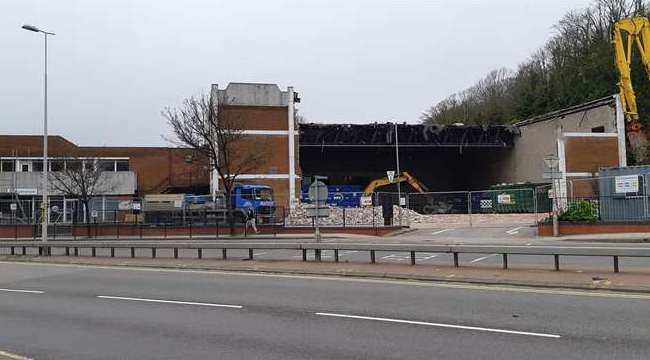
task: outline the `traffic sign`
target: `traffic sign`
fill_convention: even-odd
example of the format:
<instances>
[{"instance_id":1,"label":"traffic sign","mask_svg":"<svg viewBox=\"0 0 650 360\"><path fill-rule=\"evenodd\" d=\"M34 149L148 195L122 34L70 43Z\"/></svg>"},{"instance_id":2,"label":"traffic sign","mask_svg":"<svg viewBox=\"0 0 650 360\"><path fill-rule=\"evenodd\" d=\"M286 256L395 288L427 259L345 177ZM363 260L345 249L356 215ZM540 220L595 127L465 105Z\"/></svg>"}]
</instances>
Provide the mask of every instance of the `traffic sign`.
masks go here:
<instances>
[{"instance_id":1,"label":"traffic sign","mask_svg":"<svg viewBox=\"0 0 650 360\"><path fill-rule=\"evenodd\" d=\"M391 170L387 170L389 171L386 171L387 177L389 181L390 182L392 183L394 181L395 171Z\"/></svg>"},{"instance_id":2,"label":"traffic sign","mask_svg":"<svg viewBox=\"0 0 650 360\"><path fill-rule=\"evenodd\" d=\"M315 181L310 185L308 195L309 193L309 198L312 202L317 203L315 202L321 203L325 203L329 196L327 185L320 181Z\"/></svg>"}]
</instances>

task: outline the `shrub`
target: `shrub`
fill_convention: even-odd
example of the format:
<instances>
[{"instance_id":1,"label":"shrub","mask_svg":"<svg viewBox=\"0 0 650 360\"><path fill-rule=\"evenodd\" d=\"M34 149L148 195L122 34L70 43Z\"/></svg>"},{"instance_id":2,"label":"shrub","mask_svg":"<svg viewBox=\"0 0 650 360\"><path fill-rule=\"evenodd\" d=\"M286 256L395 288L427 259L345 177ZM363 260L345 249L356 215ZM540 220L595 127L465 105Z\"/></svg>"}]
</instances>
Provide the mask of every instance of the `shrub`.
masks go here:
<instances>
[{"instance_id":1,"label":"shrub","mask_svg":"<svg viewBox=\"0 0 650 360\"><path fill-rule=\"evenodd\" d=\"M566 211L559 215L559 221L579 221L594 222L598 221L599 217L598 212L598 208L596 204L590 201L586 200L578 200L569 204L569 205Z\"/></svg>"}]
</instances>

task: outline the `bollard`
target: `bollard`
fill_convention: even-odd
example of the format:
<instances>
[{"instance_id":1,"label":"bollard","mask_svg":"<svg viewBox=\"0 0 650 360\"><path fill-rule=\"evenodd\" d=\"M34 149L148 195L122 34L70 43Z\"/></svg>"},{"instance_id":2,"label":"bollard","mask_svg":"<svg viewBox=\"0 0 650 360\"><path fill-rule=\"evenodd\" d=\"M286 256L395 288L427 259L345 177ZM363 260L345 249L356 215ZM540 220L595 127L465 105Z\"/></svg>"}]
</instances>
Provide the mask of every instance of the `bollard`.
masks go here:
<instances>
[{"instance_id":1,"label":"bollard","mask_svg":"<svg viewBox=\"0 0 650 360\"><path fill-rule=\"evenodd\" d=\"M302 249L302 261L307 261L307 251L306 249Z\"/></svg>"},{"instance_id":2,"label":"bollard","mask_svg":"<svg viewBox=\"0 0 650 360\"><path fill-rule=\"evenodd\" d=\"M12 247L11 245L10 250L12 256L15 255L15 251L13 245Z\"/></svg>"},{"instance_id":3,"label":"bollard","mask_svg":"<svg viewBox=\"0 0 650 360\"><path fill-rule=\"evenodd\" d=\"M555 254L557 255L554 255L555 271L560 271L559 255Z\"/></svg>"},{"instance_id":4,"label":"bollard","mask_svg":"<svg viewBox=\"0 0 650 360\"><path fill-rule=\"evenodd\" d=\"M198 248L197 251L197 255L198 259L202 259L203 256L202 252L202 248Z\"/></svg>"},{"instance_id":5,"label":"bollard","mask_svg":"<svg viewBox=\"0 0 650 360\"><path fill-rule=\"evenodd\" d=\"M613 256L614 272L617 273L619 272L619 257L617 256Z\"/></svg>"},{"instance_id":6,"label":"bollard","mask_svg":"<svg viewBox=\"0 0 650 360\"><path fill-rule=\"evenodd\" d=\"M370 259L372 264L375 264L376 262L375 254L375 250L370 250Z\"/></svg>"},{"instance_id":7,"label":"bollard","mask_svg":"<svg viewBox=\"0 0 650 360\"><path fill-rule=\"evenodd\" d=\"M22 255L26 255L26 248L24 245L22 248Z\"/></svg>"},{"instance_id":8,"label":"bollard","mask_svg":"<svg viewBox=\"0 0 650 360\"><path fill-rule=\"evenodd\" d=\"M156 248L154 247L151 248L151 253L152 259L155 259L156 257Z\"/></svg>"},{"instance_id":9,"label":"bollard","mask_svg":"<svg viewBox=\"0 0 650 360\"><path fill-rule=\"evenodd\" d=\"M503 260L503 269L508 269L508 258L506 253L504 253L502 254Z\"/></svg>"},{"instance_id":10,"label":"bollard","mask_svg":"<svg viewBox=\"0 0 650 360\"><path fill-rule=\"evenodd\" d=\"M111 247L110 250L110 257L113 258L115 257L115 248Z\"/></svg>"},{"instance_id":11,"label":"bollard","mask_svg":"<svg viewBox=\"0 0 650 360\"><path fill-rule=\"evenodd\" d=\"M133 247L130 248L131 252L131 258L135 258L135 248Z\"/></svg>"},{"instance_id":12,"label":"bollard","mask_svg":"<svg viewBox=\"0 0 650 360\"><path fill-rule=\"evenodd\" d=\"M454 267L459 267L459 259L458 254L459 253L455 252L454 251L453 256Z\"/></svg>"},{"instance_id":13,"label":"bollard","mask_svg":"<svg viewBox=\"0 0 650 360\"><path fill-rule=\"evenodd\" d=\"M253 260L253 250L254 249L250 248L248 250L249 257L248 258L249 260Z\"/></svg>"},{"instance_id":14,"label":"bollard","mask_svg":"<svg viewBox=\"0 0 650 360\"><path fill-rule=\"evenodd\" d=\"M75 247L74 250L74 256L77 257L79 252L78 249L78 247Z\"/></svg>"},{"instance_id":15,"label":"bollard","mask_svg":"<svg viewBox=\"0 0 650 360\"><path fill-rule=\"evenodd\" d=\"M314 256L316 261L321 261L321 249L315 249L314 252Z\"/></svg>"},{"instance_id":16,"label":"bollard","mask_svg":"<svg viewBox=\"0 0 650 360\"><path fill-rule=\"evenodd\" d=\"M336 249L334 251L334 258L335 262L339 262L339 251L340 250Z\"/></svg>"},{"instance_id":17,"label":"bollard","mask_svg":"<svg viewBox=\"0 0 650 360\"><path fill-rule=\"evenodd\" d=\"M416 264L415 251L411 251L410 254L411 261L411 265L415 265Z\"/></svg>"},{"instance_id":18,"label":"bollard","mask_svg":"<svg viewBox=\"0 0 650 360\"><path fill-rule=\"evenodd\" d=\"M223 260L227 260L227 250L228 249L224 248L222 250L222 258Z\"/></svg>"},{"instance_id":19,"label":"bollard","mask_svg":"<svg viewBox=\"0 0 650 360\"><path fill-rule=\"evenodd\" d=\"M173 250L174 258L177 259L178 259L178 248L174 248Z\"/></svg>"},{"instance_id":20,"label":"bollard","mask_svg":"<svg viewBox=\"0 0 650 360\"><path fill-rule=\"evenodd\" d=\"M70 252L69 249L70 251L69 247L66 246L65 249L65 256L70 256Z\"/></svg>"},{"instance_id":21,"label":"bollard","mask_svg":"<svg viewBox=\"0 0 650 360\"><path fill-rule=\"evenodd\" d=\"M91 255L92 257L96 257L96 249L97 248L93 247L91 249Z\"/></svg>"}]
</instances>

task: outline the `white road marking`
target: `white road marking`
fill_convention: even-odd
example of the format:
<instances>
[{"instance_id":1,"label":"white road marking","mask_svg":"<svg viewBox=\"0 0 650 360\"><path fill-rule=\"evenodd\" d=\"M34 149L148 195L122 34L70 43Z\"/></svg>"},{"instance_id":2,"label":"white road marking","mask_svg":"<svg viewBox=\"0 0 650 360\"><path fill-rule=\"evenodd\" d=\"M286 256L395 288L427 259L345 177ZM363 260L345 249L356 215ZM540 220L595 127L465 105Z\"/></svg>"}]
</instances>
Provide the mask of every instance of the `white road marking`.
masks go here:
<instances>
[{"instance_id":1,"label":"white road marking","mask_svg":"<svg viewBox=\"0 0 650 360\"><path fill-rule=\"evenodd\" d=\"M561 335L511 330L501 329L459 325L427 322L397 319L365 316L328 313L320 313L320 312L315 315L334 317L377 321L396 323L419 325L448 328L479 331L510 334L533 336L551 338L560 338Z\"/></svg>"},{"instance_id":2,"label":"white road marking","mask_svg":"<svg viewBox=\"0 0 650 360\"><path fill-rule=\"evenodd\" d=\"M489 291L552 295L589 297L619 299L650 300L650 294L642 293L625 293L610 291L578 290L562 289L544 289L521 286L483 285L412 280L380 279L348 278L323 275L307 275L271 273L217 270L172 269L114 265L65 264L49 263L23 263L16 261L0 261L0 264L19 266L30 266L109 270L114 271L126 271L164 273L174 273L235 276L252 277L263 277L304 280L313 280L347 282L367 283L376 284L458 289L463 290ZM453 277L456 275L452 274L446 277Z\"/></svg>"},{"instance_id":3,"label":"white road marking","mask_svg":"<svg viewBox=\"0 0 650 360\"><path fill-rule=\"evenodd\" d=\"M155 299L139 298L128 297L108 296L101 295L97 298L116 300L137 301L142 302L165 303L169 304L192 305L199 306L216 307L233 308L240 309L244 306L237 305L221 304L209 303L195 302L191 302L168 300Z\"/></svg>"},{"instance_id":4,"label":"white road marking","mask_svg":"<svg viewBox=\"0 0 650 360\"><path fill-rule=\"evenodd\" d=\"M381 259L391 259L399 261L403 261L410 260L410 255L393 254L389 254L389 255L381 257ZM416 254L416 258L415 256L416 261L424 261L432 259L440 255L441 254L425 255Z\"/></svg>"},{"instance_id":5,"label":"white road marking","mask_svg":"<svg viewBox=\"0 0 650 360\"><path fill-rule=\"evenodd\" d=\"M481 261L494 256L496 256L499 254L493 254L489 255L477 258L470 261L470 263L473 263Z\"/></svg>"},{"instance_id":6,"label":"white road marking","mask_svg":"<svg viewBox=\"0 0 650 360\"><path fill-rule=\"evenodd\" d=\"M511 235L518 234L520 229L524 228L522 227L518 227L511 229L505 232L508 234Z\"/></svg>"},{"instance_id":7,"label":"white road marking","mask_svg":"<svg viewBox=\"0 0 650 360\"><path fill-rule=\"evenodd\" d=\"M454 229L444 229L440 230L432 232L432 235L436 235L446 232L453 230Z\"/></svg>"},{"instance_id":8,"label":"white road marking","mask_svg":"<svg viewBox=\"0 0 650 360\"><path fill-rule=\"evenodd\" d=\"M0 351L0 357L4 357L15 360L33 360L30 358L28 358L17 354L4 351Z\"/></svg>"},{"instance_id":9,"label":"white road marking","mask_svg":"<svg viewBox=\"0 0 650 360\"><path fill-rule=\"evenodd\" d=\"M11 289L10 289L0 289L0 292L8 292L23 293L42 294L44 293L44 291L32 290Z\"/></svg>"}]
</instances>

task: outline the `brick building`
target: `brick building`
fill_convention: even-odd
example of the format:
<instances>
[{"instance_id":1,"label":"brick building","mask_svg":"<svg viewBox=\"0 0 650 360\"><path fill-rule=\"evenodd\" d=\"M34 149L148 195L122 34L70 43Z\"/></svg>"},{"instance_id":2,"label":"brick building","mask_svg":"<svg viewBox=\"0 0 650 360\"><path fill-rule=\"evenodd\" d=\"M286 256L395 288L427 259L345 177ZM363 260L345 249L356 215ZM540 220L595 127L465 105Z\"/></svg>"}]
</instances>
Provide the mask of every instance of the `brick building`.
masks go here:
<instances>
[{"instance_id":1,"label":"brick building","mask_svg":"<svg viewBox=\"0 0 650 360\"><path fill-rule=\"evenodd\" d=\"M257 168L254 173L241 174L237 176L238 181L249 184L256 183L268 185L274 189L274 198L277 205L285 208L294 206L299 195L300 183L300 171L298 155L298 132L294 117L294 104L300 100L291 86L285 91L281 91L277 85L273 84L241 83L231 83L224 89L220 89L216 83L212 85L211 96L218 101L223 116L232 119L243 132L246 137L244 143L263 145L266 156L264 163ZM213 192L219 190L222 186L215 171L212 175L211 187Z\"/></svg>"},{"instance_id":2,"label":"brick building","mask_svg":"<svg viewBox=\"0 0 650 360\"><path fill-rule=\"evenodd\" d=\"M207 193L209 181L209 172L207 161L203 160L192 149L161 147L97 147L79 146L60 136L48 136L48 151L50 159L50 170L55 171L58 163L66 158L91 158L100 162L107 171L119 174L121 181L133 182L130 184L121 184L113 195L126 195L139 196L151 193L180 192L195 193ZM8 193L20 189L29 194L40 194L40 173L42 169L42 136L22 135L0 135L0 193ZM16 175L22 180L22 184L16 182Z\"/></svg>"}]
</instances>

